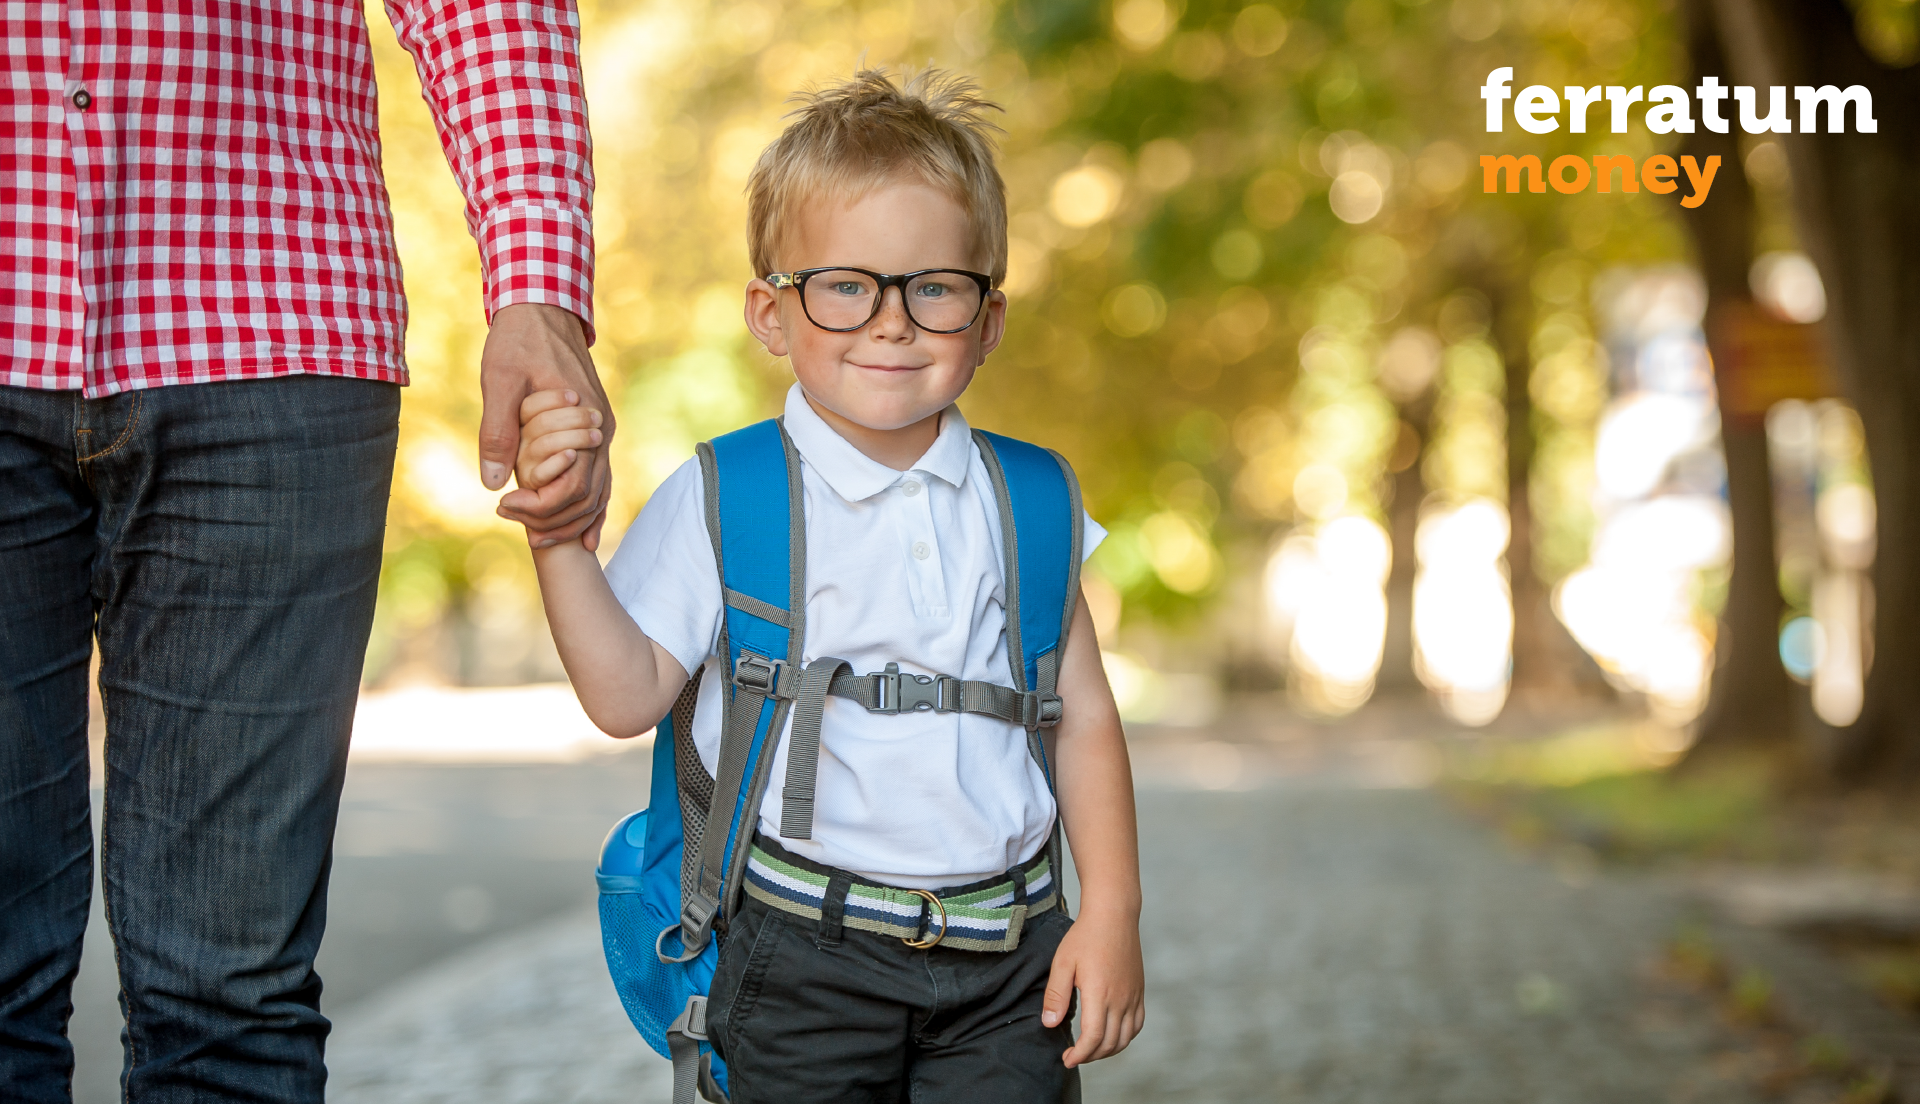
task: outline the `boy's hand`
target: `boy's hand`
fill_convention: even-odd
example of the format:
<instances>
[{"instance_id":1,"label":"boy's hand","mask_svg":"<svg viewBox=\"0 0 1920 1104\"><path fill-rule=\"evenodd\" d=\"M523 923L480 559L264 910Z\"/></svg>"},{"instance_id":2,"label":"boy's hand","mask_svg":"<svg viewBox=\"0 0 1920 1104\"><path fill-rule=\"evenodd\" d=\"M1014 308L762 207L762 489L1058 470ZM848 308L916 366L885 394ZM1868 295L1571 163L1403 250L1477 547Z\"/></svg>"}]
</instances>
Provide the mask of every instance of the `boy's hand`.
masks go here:
<instances>
[{"instance_id":1,"label":"boy's hand","mask_svg":"<svg viewBox=\"0 0 1920 1104\"><path fill-rule=\"evenodd\" d=\"M520 439L518 406L527 395L539 390L573 390L582 397L582 404L603 411L602 440L610 440L616 431L615 416L588 353L585 328L580 318L560 306L521 302L494 310L479 365L483 409L478 440L483 483L491 490L503 487L517 458ZM559 543L580 536L585 549L596 550L610 495L611 463L605 445L580 455L580 461L538 492L521 487L502 496L499 514Z\"/></svg>"},{"instance_id":2,"label":"boy's hand","mask_svg":"<svg viewBox=\"0 0 1920 1104\"><path fill-rule=\"evenodd\" d=\"M600 427L603 415L597 410L581 404L578 394L570 390L547 390L533 393L522 401L520 410L521 430L515 474L519 487L534 490L543 487L567 470L581 450L598 447L605 439Z\"/></svg>"},{"instance_id":3,"label":"boy's hand","mask_svg":"<svg viewBox=\"0 0 1920 1104\"><path fill-rule=\"evenodd\" d=\"M1048 1027L1058 1026L1067 1015L1074 990L1079 990L1081 1028L1075 1045L1063 1053L1063 1062L1069 1068L1111 1056L1124 1049L1139 1032L1144 1024L1144 976L1137 920L1129 916L1083 912L1063 939L1055 954L1043 1005L1042 1022Z\"/></svg>"}]
</instances>

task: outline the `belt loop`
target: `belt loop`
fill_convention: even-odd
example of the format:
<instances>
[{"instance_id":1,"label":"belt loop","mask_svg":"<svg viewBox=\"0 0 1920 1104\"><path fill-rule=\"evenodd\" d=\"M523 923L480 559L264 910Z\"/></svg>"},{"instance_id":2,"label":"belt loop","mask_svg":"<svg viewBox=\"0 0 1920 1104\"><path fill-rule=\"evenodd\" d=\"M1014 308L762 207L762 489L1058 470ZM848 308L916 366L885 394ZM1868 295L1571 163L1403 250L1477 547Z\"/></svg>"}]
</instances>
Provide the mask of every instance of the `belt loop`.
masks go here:
<instances>
[{"instance_id":1,"label":"belt loop","mask_svg":"<svg viewBox=\"0 0 1920 1104\"><path fill-rule=\"evenodd\" d=\"M1009 952L1017 949L1028 913L1028 908L1023 902L1012 907L1009 918L1007 932L1001 946L1002 952Z\"/></svg>"},{"instance_id":2,"label":"belt loop","mask_svg":"<svg viewBox=\"0 0 1920 1104\"><path fill-rule=\"evenodd\" d=\"M1024 905L1028 902L1027 889L1027 873L1021 866L1016 865L1009 874L1013 887L1012 904L1016 906Z\"/></svg>"},{"instance_id":3,"label":"belt loop","mask_svg":"<svg viewBox=\"0 0 1920 1104\"><path fill-rule=\"evenodd\" d=\"M842 938L845 906L851 886L851 877L846 871L834 870L830 875L821 904L821 911L815 945L823 948L839 946Z\"/></svg>"}]
</instances>

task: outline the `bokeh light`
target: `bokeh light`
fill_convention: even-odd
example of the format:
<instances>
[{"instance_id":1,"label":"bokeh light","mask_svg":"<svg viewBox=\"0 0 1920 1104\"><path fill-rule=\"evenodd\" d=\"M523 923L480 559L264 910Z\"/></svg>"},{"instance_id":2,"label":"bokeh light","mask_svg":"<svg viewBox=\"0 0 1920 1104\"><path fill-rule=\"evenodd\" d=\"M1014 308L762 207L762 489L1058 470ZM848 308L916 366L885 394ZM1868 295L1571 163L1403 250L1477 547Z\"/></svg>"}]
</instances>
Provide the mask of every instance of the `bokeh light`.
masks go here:
<instances>
[{"instance_id":1,"label":"bokeh light","mask_svg":"<svg viewBox=\"0 0 1920 1104\"><path fill-rule=\"evenodd\" d=\"M1600 417L1594 452L1596 526L1587 562L1561 581L1554 593L1554 610L1617 687L1643 695L1658 718L1673 723L1689 722L1704 707L1712 661L1715 611L1700 604L1701 581L1723 571L1731 553L1731 526L1724 499L1724 467L1719 456L1718 415L1700 324L1705 302L1696 276L1680 270L1610 273L1611 296L1605 307L1616 372L1615 396Z\"/></svg>"},{"instance_id":2,"label":"bokeh light","mask_svg":"<svg viewBox=\"0 0 1920 1104\"><path fill-rule=\"evenodd\" d=\"M1417 673L1456 721L1481 726L1497 716L1505 702L1511 677L1513 620L1510 589L1503 558L1509 539L1509 521L1504 507L1491 499L1477 498L1455 505L1436 503L1423 512L1415 540L1420 563L1414 591L1413 628Z\"/></svg>"},{"instance_id":3,"label":"bokeh light","mask_svg":"<svg viewBox=\"0 0 1920 1104\"><path fill-rule=\"evenodd\" d=\"M1754 261L1750 273L1750 283L1755 299L1786 320L1803 323L1819 322L1826 314L1826 295L1817 270L1806 254L1796 251L1775 251L1763 254Z\"/></svg>"},{"instance_id":4,"label":"bokeh light","mask_svg":"<svg viewBox=\"0 0 1920 1104\"><path fill-rule=\"evenodd\" d=\"M1080 472L1089 508L1112 533L1088 574L1101 634L1129 718L1168 721L1236 656L1217 639L1242 640L1306 710L1336 716L1368 699L1383 658L1392 531L1410 545L1412 656L1419 676L1454 718L1478 725L1502 711L1517 645L1541 618L1515 619L1514 598L1542 595L1615 685L1674 721L1700 707L1730 546L1716 406L1701 334L1704 287L1676 258L1678 224L1658 205L1617 203L1554 219L1476 196L1477 115L1432 94L1471 51L1439 50L1423 70L1395 62L1430 40L1528 49L1541 28L1491 1L1361 6L1337 15L1261 2L1207 11L1167 0L1115 0L1062 23L1021 5L939 0L848 6L729 0L667 8L583 8L583 55L596 127L597 359L620 421L609 541L699 440L773 412L791 375L755 345L740 321L745 178L795 89L845 76L858 64L941 64L974 75L1006 111L1000 166L1009 188L1008 333L963 400L970 421L1061 448ZM522 550L471 472L480 344L477 265L409 59L376 35L382 114L386 162L413 305L410 390L369 680L403 680L436 664L452 679L556 678ZM1822 717L1848 716L1867 668L1875 520L1856 418L1832 402L1786 404L1767 429L1782 490L1781 580L1790 613L1823 643L1798 651ZM1751 266L1754 298L1785 320L1816 321L1826 308L1818 275L1803 253L1773 250ZM1767 140L1746 161L1762 188L1785 163ZM1507 501L1525 487L1527 530L1508 545ZM1577 51L1627 49L1619 35L1561 42Z\"/></svg>"},{"instance_id":5,"label":"bokeh light","mask_svg":"<svg viewBox=\"0 0 1920 1104\"><path fill-rule=\"evenodd\" d=\"M1826 723L1840 727L1854 722L1863 707L1873 609L1872 567L1877 545L1877 508L1867 473L1863 427L1856 412L1835 399L1815 401L1785 400L1769 410L1766 427L1773 477L1781 591L1794 615L1782 629L1780 644L1783 663L1798 680L1810 682L1813 711Z\"/></svg>"},{"instance_id":6,"label":"bokeh light","mask_svg":"<svg viewBox=\"0 0 1920 1104\"><path fill-rule=\"evenodd\" d=\"M1263 582L1273 643L1285 642L1290 689L1300 706L1318 715L1337 716L1359 707L1370 696L1381 658L1386 622L1386 604L1382 587L1391 565L1391 546L1384 528L1369 518L1348 515L1297 531L1283 540L1268 559Z\"/></svg>"}]
</instances>

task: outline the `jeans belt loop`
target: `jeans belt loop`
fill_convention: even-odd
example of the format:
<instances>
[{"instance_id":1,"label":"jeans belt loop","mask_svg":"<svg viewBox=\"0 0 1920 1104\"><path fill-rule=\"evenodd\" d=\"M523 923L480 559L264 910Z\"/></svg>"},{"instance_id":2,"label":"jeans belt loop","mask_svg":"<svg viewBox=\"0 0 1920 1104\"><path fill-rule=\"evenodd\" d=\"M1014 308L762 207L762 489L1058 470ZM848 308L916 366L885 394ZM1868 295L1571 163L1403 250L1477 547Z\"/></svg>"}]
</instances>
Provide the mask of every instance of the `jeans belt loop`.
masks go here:
<instances>
[{"instance_id":1,"label":"jeans belt loop","mask_svg":"<svg viewBox=\"0 0 1920 1104\"><path fill-rule=\"evenodd\" d=\"M852 880L850 875L844 872L837 871L830 876L821 904L821 912L816 943L822 946L837 946L842 940L845 909Z\"/></svg>"}]
</instances>

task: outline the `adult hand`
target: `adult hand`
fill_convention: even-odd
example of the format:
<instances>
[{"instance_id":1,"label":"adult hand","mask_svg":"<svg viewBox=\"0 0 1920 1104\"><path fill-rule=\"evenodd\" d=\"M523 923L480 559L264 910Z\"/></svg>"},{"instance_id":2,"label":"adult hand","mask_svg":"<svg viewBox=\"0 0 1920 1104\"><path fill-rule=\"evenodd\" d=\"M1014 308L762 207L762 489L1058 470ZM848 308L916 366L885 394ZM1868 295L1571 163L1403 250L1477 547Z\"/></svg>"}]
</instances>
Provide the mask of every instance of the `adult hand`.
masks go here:
<instances>
[{"instance_id":1,"label":"adult hand","mask_svg":"<svg viewBox=\"0 0 1920 1104\"><path fill-rule=\"evenodd\" d=\"M482 419L478 437L482 482L490 491L503 488L518 456L522 399L537 390L570 389L578 393L582 405L601 411L602 445L580 451L572 467L539 490L518 488L502 497L498 513L527 527L530 545L544 547L580 537L588 550L596 549L610 496L611 474L608 450L615 428L614 416L587 350L583 326L575 315L561 307L541 304L513 304L495 311L481 360Z\"/></svg>"}]
</instances>

